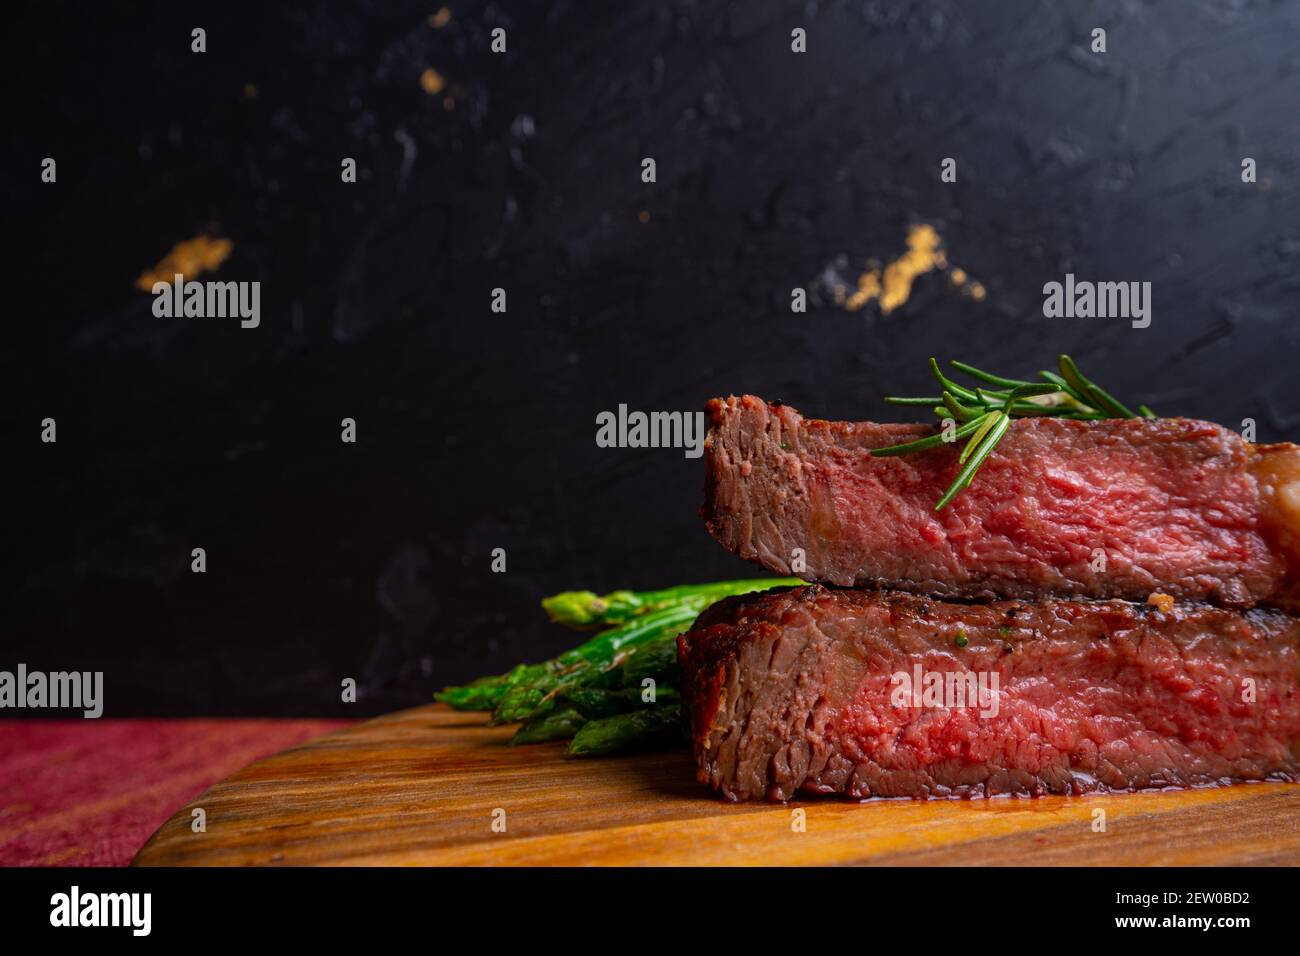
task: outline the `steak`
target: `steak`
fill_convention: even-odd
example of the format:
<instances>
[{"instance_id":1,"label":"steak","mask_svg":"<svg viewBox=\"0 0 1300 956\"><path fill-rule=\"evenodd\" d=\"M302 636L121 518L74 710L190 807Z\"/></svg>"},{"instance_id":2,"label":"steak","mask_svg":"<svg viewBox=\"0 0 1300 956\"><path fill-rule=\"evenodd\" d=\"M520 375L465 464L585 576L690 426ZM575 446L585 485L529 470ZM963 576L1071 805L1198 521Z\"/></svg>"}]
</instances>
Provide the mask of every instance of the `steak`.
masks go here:
<instances>
[{"instance_id":1,"label":"steak","mask_svg":"<svg viewBox=\"0 0 1300 956\"><path fill-rule=\"evenodd\" d=\"M1268 779L1295 780L1300 767L1299 623L1281 611L1260 608L1243 612L1184 602L1166 611L1125 601L1042 600L968 604L932 600L898 591L836 590L816 585L724 600L710 607L677 642L699 778L733 800L786 800L800 793L839 793L854 797L937 797L1120 791Z\"/></svg>"},{"instance_id":2,"label":"steak","mask_svg":"<svg viewBox=\"0 0 1300 956\"><path fill-rule=\"evenodd\" d=\"M1262 601L1291 606L1300 590L1300 448L1289 444L1253 446L1220 425L1185 418L1079 421L1051 417L1016 419L971 484L942 512L933 507L960 469L955 446L895 457L871 457L870 450L934 434L932 426L807 420L792 408L749 396L710 401L704 517L709 530L726 548L779 574L844 586L889 587L954 598L1025 598L1047 595L1143 600L1156 590L1177 598L1245 608Z\"/></svg>"}]
</instances>

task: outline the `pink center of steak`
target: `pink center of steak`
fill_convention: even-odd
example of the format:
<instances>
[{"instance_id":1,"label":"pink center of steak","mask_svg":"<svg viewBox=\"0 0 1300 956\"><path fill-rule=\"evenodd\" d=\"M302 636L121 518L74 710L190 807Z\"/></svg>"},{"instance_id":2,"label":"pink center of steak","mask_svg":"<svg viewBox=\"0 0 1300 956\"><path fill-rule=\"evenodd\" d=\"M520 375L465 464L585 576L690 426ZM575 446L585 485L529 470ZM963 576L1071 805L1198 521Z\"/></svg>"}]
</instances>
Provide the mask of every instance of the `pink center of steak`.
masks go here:
<instances>
[{"instance_id":1,"label":"pink center of steak","mask_svg":"<svg viewBox=\"0 0 1300 956\"><path fill-rule=\"evenodd\" d=\"M836 734L847 754L892 770L915 770L952 760L970 766L1016 767L1035 776L1053 770L1067 753L1075 765L1120 753L1133 769L1155 778L1163 767L1178 766L1180 751L1203 751L1231 761L1245 757L1278 760L1287 755L1286 736L1300 733L1300 701L1288 672L1294 669L1294 652L1289 649L1274 659L1254 659L1249 673L1229 667L1230 658L1207 642L1184 647L1169 638L1124 635L1093 643L1048 638L1011 653L984 646L989 636L980 632L960 654L936 649L922 656L881 659L888 671L866 673L836 722ZM998 675L996 708L897 707L891 701L895 672L911 673L918 663L925 674L966 673L982 669ZM1243 701L1248 676L1261 696L1252 703ZM1129 787L1130 779L1109 780L1120 789Z\"/></svg>"}]
</instances>

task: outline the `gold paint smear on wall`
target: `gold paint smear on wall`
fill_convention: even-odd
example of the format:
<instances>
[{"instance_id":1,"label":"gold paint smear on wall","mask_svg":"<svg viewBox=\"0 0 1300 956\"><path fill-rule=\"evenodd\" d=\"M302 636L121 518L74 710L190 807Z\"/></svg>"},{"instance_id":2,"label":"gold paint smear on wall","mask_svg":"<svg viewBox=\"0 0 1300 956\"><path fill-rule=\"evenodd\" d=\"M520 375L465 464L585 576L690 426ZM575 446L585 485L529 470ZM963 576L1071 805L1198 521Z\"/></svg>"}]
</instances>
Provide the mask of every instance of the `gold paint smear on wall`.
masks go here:
<instances>
[{"instance_id":1,"label":"gold paint smear on wall","mask_svg":"<svg viewBox=\"0 0 1300 956\"><path fill-rule=\"evenodd\" d=\"M869 268L858 276L856 290L843 298L842 304L848 311L859 311L871 302L878 302L882 314L888 315L907 302L910 297L914 281L920 276L933 271L948 270L949 266L941 237L931 224L920 224L910 227L906 240L907 250L903 255L881 268ZM967 296L977 301L985 299L986 291L982 284L970 279L965 270L953 267L949 275L950 280Z\"/></svg>"},{"instance_id":2,"label":"gold paint smear on wall","mask_svg":"<svg viewBox=\"0 0 1300 956\"><path fill-rule=\"evenodd\" d=\"M171 283L177 273L191 279L201 273L218 269L229 256L233 249L233 242L228 239L202 235L178 243L153 268L143 272L135 282L135 288L151 292L155 283L160 282Z\"/></svg>"},{"instance_id":3,"label":"gold paint smear on wall","mask_svg":"<svg viewBox=\"0 0 1300 956\"><path fill-rule=\"evenodd\" d=\"M435 95L444 89L446 82L442 75L436 70L432 68L426 68L420 76L420 85L423 91L430 96Z\"/></svg>"}]
</instances>

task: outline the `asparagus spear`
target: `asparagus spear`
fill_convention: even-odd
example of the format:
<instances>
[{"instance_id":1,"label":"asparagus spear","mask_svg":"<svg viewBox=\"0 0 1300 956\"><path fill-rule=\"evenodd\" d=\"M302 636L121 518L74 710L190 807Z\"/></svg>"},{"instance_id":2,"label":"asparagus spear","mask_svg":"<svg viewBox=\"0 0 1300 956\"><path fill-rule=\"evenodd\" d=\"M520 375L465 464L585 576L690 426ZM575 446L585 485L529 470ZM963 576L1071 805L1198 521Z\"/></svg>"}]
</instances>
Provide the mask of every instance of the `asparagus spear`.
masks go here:
<instances>
[{"instance_id":1,"label":"asparagus spear","mask_svg":"<svg viewBox=\"0 0 1300 956\"><path fill-rule=\"evenodd\" d=\"M574 756L599 756L630 749L670 743L679 743L683 736L680 705L671 704L655 704L627 713L587 722L575 735L567 751Z\"/></svg>"},{"instance_id":2,"label":"asparagus spear","mask_svg":"<svg viewBox=\"0 0 1300 956\"><path fill-rule=\"evenodd\" d=\"M795 578L768 578L686 585L646 592L622 590L600 596L588 591L565 592L543 600L550 619L577 629L607 628L591 639L553 659L536 664L517 666L501 675L481 677L465 685L445 688L434 697L460 710L493 710L493 723L526 720L511 742L515 745L574 736L569 752L579 755L607 754L636 745L677 738L680 733L680 697L675 685L677 677L676 639L710 603L731 595L803 583ZM652 706L641 702L642 680L655 679L658 700Z\"/></svg>"},{"instance_id":3,"label":"asparagus spear","mask_svg":"<svg viewBox=\"0 0 1300 956\"><path fill-rule=\"evenodd\" d=\"M586 717L575 708L568 708L531 719L523 724L510 741L510 745L528 744L573 737L587 721Z\"/></svg>"},{"instance_id":4,"label":"asparagus spear","mask_svg":"<svg viewBox=\"0 0 1300 956\"><path fill-rule=\"evenodd\" d=\"M694 598L705 598L709 604L724 597L777 587L800 585L802 581L796 578L766 578L683 585L651 591L616 590L603 596L590 591L567 591L545 598L542 604L551 620L576 629L590 629L619 625L637 616Z\"/></svg>"},{"instance_id":5,"label":"asparagus spear","mask_svg":"<svg viewBox=\"0 0 1300 956\"><path fill-rule=\"evenodd\" d=\"M448 687L434 695L435 700L446 703L458 710L492 710L511 687L523 681L535 679L535 675L542 673L542 665L521 665L504 674L490 677L481 677L466 685Z\"/></svg>"},{"instance_id":6,"label":"asparagus spear","mask_svg":"<svg viewBox=\"0 0 1300 956\"><path fill-rule=\"evenodd\" d=\"M553 693L583 684L619 664L623 658L620 653L657 638L674 637L687 629L708 601L701 597L692 597L678 604L641 616L622 626L603 633L582 646L580 655L561 669L540 674L532 681L510 687L502 697L493 712L492 721L497 724L526 719Z\"/></svg>"},{"instance_id":7,"label":"asparagus spear","mask_svg":"<svg viewBox=\"0 0 1300 956\"><path fill-rule=\"evenodd\" d=\"M674 705L680 703L680 693L674 685L678 672L674 634L664 634L650 642L633 648L619 665L591 676L590 682L563 687L539 705L510 743L522 744L575 736L585 722L635 710L648 705L642 697L645 691L642 681L648 676L656 681L656 705Z\"/></svg>"},{"instance_id":8,"label":"asparagus spear","mask_svg":"<svg viewBox=\"0 0 1300 956\"><path fill-rule=\"evenodd\" d=\"M434 699L461 710L501 710L515 714L521 706L535 706L558 682L561 676L584 672L592 665L607 665L619 651L654 636L656 631L684 623L680 630L685 630L703 608L698 605L702 599L695 599L642 616L619 627L605 631L554 659L533 665L519 665L503 675L479 679L467 685L448 687L434 695ZM533 692L540 687L541 694Z\"/></svg>"},{"instance_id":9,"label":"asparagus spear","mask_svg":"<svg viewBox=\"0 0 1300 956\"><path fill-rule=\"evenodd\" d=\"M587 687L566 691L561 695L563 702L576 711L586 720L594 720L629 712L644 706L654 706L642 700L643 689L639 687L629 687L609 690ZM680 702L678 691L671 687L656 688L656 699L654 704L663 705L676 704Z\"/></svg>"},{"instance_id":10,"label":"asparagus spear","mask_svg":"<svg viewBox=\"0 0 1300 956\"><path fill-rule=\"evenodd\" d=\"M746 593L752 589L776 586L788 579L763 579L755 581L721 582L716 584L683 586L676 603L666 603L666 598L657 602L664 605L650 610L652 602L644 602L638 616L615 628L602 632L583 644L551 660L533 665L519 665L503 675L480 678L466 685L448 687L434 695L435 699L462 710L494 710L516 688L551 683L557 675L582 669L593 660L598 662L607 657L611 647L615 650L639 639L640 633L634 625L639 620L660 620L651 616L656 613L683 607L692 607L691 620L706 606L727 593ZM532 699L537 696L520 691L515 699ZM659 592L644 592L648 594L666 595L674 588ZM513 704L507 710L516 710Z\"/></svg>"},{"instance_id":11,"label":"asparagus spear","mask_svg":"<svg viewBox=\"0 0 1300 956\"><path fill-rule=\"evenodd\" d=\"M602 675L599 684L615 687L640 687L645 677L654 678L658 684L675 683L678 673L676 634L664 634L659 638L636 647L625 656L619 664Z\"/></svg>"}]
</instances>

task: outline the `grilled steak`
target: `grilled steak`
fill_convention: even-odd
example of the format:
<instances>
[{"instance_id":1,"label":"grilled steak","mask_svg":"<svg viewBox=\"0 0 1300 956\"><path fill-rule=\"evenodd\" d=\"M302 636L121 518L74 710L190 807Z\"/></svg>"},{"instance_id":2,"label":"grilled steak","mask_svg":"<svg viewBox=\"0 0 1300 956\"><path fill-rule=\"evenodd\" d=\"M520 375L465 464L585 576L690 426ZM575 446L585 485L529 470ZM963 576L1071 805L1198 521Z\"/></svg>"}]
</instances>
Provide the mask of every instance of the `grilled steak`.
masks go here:
<instances>
[{"instance_id":1,"label":"grilled steak","mask_svg":"<svg viewBox=\"0 0 1300 956\"><path fill-rule=\"evenodd\" d=\"M980 796L1127 790L1266 779L1294 780L1300 765L1300 691L1297 670L1300 623L1278 610L1240 612L1192 604L1178 604L1168 613L1130 602L1060 600L960 604L889 591L836 590L813 586L725 600L708 609L678 642L699 778L732 799L789 799L801 791L868 797Z\"/></svg>"},{"instance_id":2,"label":"grilled steak","mask_svg":"<svg viewBox=\"0 0 1300 956\"><path fill-rule=\"evenodd\" d=\"M934 433L930 426L832 422L804 418L794 409L747 396L709 402L705 520L710 531L726 548L779 574L845 586L872 585L958 598L1033 597L1046 594L1143 600L1154 591L1241 608L1260 602L1292 604L1300 577L1300 449L1293 445L1250 446L1234 433L1212 423L1183 419L1076 421L1048 417L1016 420L971 485L940 513L933 506L959 470L956 448L946 447L899 457L873 458L868 451Z\"/></svg>"}]
</instances>

